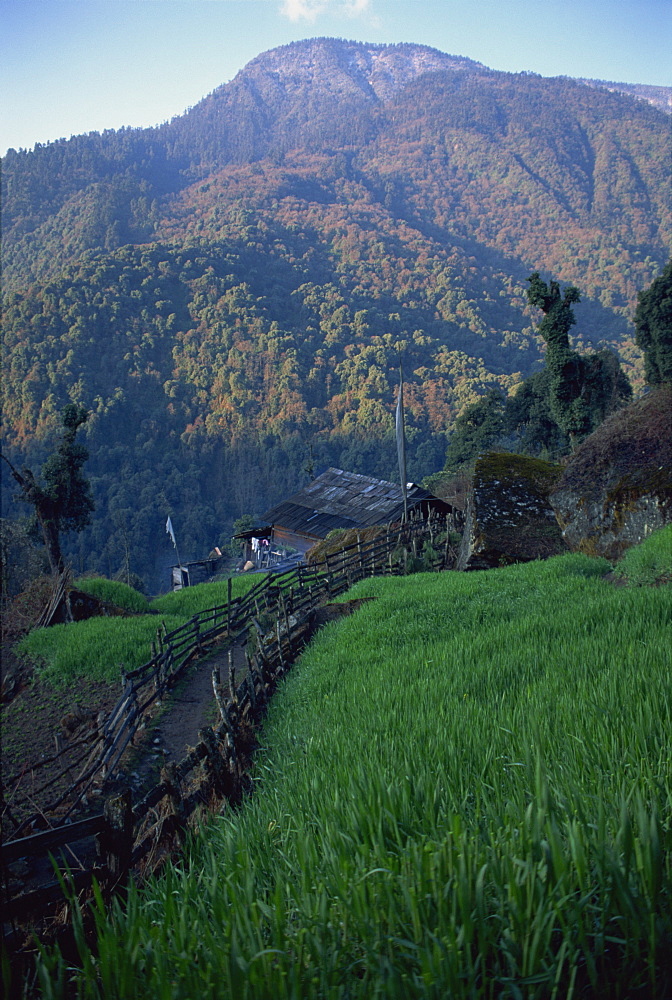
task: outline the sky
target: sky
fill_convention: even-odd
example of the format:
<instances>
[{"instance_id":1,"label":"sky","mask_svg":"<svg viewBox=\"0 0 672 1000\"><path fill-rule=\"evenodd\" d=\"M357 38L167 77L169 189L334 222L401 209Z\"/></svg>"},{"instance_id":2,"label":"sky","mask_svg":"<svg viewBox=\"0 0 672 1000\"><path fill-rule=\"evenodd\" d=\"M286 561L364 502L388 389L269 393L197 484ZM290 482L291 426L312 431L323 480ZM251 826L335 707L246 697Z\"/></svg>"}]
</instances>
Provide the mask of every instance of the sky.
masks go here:
<instances>
[{"instance_id":1,"label":"sky","mask_svg":"<svg viewBox=\"0 0 672 1000\"><path fill-rule=\"evenodd\" d=\"M672 86L672 0L0 0L0 153L86 132L156 125L184 112L221 84L228 82L257 54L292 41L321 35L375 43L413 42L432 46L448 54L472 58L495 70Z\"/></svg>"}]
</instances>

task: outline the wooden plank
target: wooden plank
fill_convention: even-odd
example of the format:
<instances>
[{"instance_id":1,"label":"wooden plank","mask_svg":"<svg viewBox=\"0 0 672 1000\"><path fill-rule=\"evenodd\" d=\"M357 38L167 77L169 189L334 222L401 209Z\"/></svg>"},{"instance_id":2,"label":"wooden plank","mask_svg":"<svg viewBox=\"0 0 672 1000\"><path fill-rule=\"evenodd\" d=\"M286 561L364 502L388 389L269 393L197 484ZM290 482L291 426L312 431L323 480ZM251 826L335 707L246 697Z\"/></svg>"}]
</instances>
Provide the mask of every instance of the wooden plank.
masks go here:
<instances>
[{"instance_id":1,"label":"wooden plank","mask_svg":"<svg viewBox=\"0 0 672 1000\"><path fill-rule=\"evenodd\" d=\"M55 903L66 902L61 883L57 881L53 881L42 887L8 901L4 901L2 910L3 920L19 922L37 914L43 914L49 906ZM94 869L90 871L77 871L67 876L67 883L77 893L90 888L94 876L101 877L104 873L104 869Z\"/></svg>"},{"instance_id":2,"label":"wooden plank","mask_svg":"<svg viewBox=\"0 0 672 1000\"><path fill-rule=\"evenodd\" d=\"M104 825L104 817L102 813L93 817L57 827L44 832L16 840L7 842L0 847L0 856L3 864L8 864L19 858L46 855L49 851L88 836L92 836L99 833Z\"/></svg>"}]
</instances>

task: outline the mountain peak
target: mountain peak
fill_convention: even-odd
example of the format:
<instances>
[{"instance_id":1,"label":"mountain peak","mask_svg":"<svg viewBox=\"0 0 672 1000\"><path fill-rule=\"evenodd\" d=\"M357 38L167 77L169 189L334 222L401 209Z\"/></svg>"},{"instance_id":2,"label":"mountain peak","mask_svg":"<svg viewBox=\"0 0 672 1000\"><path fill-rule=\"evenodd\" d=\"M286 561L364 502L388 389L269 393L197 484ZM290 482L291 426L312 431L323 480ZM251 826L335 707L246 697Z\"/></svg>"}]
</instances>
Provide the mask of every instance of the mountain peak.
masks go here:
<instances>
[{"instance_id":1,"label":"mountain peak","mask_svg":"<svg viewBox=\"0 0 672 1000\"><path fill-rule=\"evenodd\" d=\"M447 70L471 72L489 72L482 64L463 57L448 55L428 46L408 43L390 44L365 43L334 38L312 38L287 44L260 54L241 70L232 83L254 81L262 96L281 87L302 88L306 86L341 94L348 90L357 91L374 103L388 100L400 89L412 80L428 72Z\"/></svg>"}]
</instances>

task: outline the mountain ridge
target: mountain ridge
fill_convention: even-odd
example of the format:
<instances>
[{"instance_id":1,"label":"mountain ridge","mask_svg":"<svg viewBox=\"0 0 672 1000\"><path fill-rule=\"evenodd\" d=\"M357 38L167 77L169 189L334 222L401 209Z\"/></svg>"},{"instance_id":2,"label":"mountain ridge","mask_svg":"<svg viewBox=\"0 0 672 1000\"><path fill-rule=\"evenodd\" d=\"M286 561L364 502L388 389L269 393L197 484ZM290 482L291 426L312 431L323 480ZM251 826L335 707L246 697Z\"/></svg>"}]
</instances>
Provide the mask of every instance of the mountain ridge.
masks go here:
<instances>
[{"instance_id":1,"label":"mountain ridge","mask_svg":"<svg viewBox=\"0 0 672 1000\"><path fill-rule=\"evenodd\" d=\"M98 511L94 525L70 546L83 565L112 576L129 545L137 555L137 570L155 581L162 555L153 544L168 513L181 525L182 556L195 559L223 541L235 517L267 508L301 485L309 455L317 468L336 466L389 479L395 476L392 424L400 348L405 356L409 475L417 480L441 467L453 422L465 406L492 388L509 393L544 362L536 311L527 303L525 278L535 269L581 289L574 347L617 349L634 385L642 385L643 361L634 343L632 319L638 291L648 286L667 258L672 237L668 118L645 102L566 79L502 73L413 44L381 48L317 39L258 56L257 66L163 127L82 136L7 158L3 168L4 434L12 461L33 464L45 458L61 409L70 399L91 411L86 434Z\"/></svg>"}]
</instances>

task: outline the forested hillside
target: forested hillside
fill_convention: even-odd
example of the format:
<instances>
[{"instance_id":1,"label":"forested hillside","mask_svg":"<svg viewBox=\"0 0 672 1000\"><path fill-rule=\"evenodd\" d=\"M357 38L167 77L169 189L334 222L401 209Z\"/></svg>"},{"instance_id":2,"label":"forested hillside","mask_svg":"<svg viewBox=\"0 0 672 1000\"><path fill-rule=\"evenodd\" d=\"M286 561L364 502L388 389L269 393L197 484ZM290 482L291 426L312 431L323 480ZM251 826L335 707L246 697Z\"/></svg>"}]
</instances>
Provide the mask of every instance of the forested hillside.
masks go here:
<instances>
[{"instance_id":1,"label":"forested hillside","mask_svg":"<svg viewBox=\"0 0 672 1000\"><path fill-rule=\"evenodd\" d=\"M576 310L578 346L604 344L616 347L635 386L644 370L633 340L632 318L638 291L648 286L668 256L672 232L669 174L669 117L642 101L568 80L504 74L418 46L372 46L319 38L268 52L184 115L156 129L91 134L8 155L3 165L4 447L14 462L38 463L52 447L60 410L70 399L92 410L85 437L97 509L93 525L69 544L77 567L114 574L130 550L132 568L157 588L166 582L159 572L173 554L162 527L171 512L184 558L199 557L228 535L235 516L260 512L305 480L305 462L394 477L392 418L400 350L408 383L409 473L416 480L442 467L449 431L462 408L494 385L509 391L541 364L538 313L527 304L525 280L533 269L578 286L583 300Z\"/></svg>"}]
</instances>

